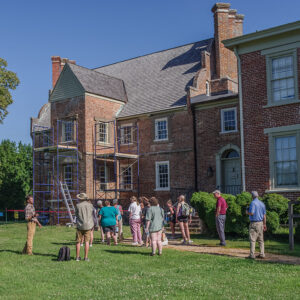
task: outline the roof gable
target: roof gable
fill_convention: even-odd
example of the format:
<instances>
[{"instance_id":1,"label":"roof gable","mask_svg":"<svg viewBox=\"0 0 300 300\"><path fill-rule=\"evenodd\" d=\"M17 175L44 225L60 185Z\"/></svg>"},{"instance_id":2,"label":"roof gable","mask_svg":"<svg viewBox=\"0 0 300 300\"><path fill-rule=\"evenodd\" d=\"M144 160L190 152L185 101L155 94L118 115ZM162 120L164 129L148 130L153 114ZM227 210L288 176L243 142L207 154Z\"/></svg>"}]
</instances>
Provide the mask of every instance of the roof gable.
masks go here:
<instances>
[{"instance_id":1,"label":"roof gable","mask_svg":"<svg viewBox=\"0 0 300 300\"><path fill-rule=\"evenodd\" d=\"M66 64L63 69L51 94L49 100L51 102L57 101L74 97L83 95L84 93L84 89L79 81L69 66L69 64Z\"/></svg>"}]
</instances>

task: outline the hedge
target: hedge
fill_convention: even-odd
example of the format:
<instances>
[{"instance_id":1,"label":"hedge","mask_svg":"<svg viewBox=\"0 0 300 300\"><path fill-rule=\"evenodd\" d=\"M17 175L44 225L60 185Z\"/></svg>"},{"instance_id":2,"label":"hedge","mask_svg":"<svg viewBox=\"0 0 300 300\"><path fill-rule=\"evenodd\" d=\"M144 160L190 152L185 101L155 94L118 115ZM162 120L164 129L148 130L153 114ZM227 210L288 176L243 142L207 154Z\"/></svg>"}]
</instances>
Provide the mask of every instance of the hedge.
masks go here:
<instances>
[{"instance_id":1,"label":"hedge","mask_svg":"<svg viewBox=\"0 0 300 300\"><path fill-rule=\"evenodd\" d=\"M222 194L228 205L225 232L245 236L248 234L249 221L249 217L246 213L246 210L249 206L252 200L251 194L247 192L243 192L236 196L228 194ZM288 221L287 210L288 212L288 202L289 200L278 194L266 194L262 200L265 203L267 211L267 223L268 233L274 233L279 228L279 224L286 224ZM191 202L192 206L196 209L200 218L206 223L208 230L212 233L216 233L215 218L215 214L216 200L211 193L201 192L197 192L192 195Z\"/></svg>"}]
</instances>

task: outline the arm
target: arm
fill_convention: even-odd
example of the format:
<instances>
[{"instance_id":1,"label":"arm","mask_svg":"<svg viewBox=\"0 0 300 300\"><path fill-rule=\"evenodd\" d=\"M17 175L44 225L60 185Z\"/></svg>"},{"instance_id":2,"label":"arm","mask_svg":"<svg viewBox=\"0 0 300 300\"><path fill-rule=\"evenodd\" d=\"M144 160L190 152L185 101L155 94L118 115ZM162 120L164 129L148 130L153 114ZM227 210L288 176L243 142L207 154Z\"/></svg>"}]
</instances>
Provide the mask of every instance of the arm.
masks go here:
<instances>
[{"instance_id":1,"label":"arm","mask_svg":"<svg viewBox=\"0 0 300 300\"><path fill-rule=\"evenodd\" d=\"M267 231L266 218L266 214L264 214L263 223L263 230L266 231Z\"/></svg>"},{"instance_id":2,"label":"arm","mask_svg":"<svg viewBox=\"0 0 300 300\"><path fill-rule=\"evenodd\" d=\"M215 217L216 216L217 218L220 214L221 206L217 206Z\"/></svg>"},{"instance_id":3,"label":"arm","mask_svg":"<svg viewBox=\"0 0 300 300\"><path fill-rule=\"evenodd\" d=\"M177 223L179 211L181 206L181 203L178 203L176 213L176 223Z\"/></svg>"},{"instance_id":4,"label":"arm","mask_svg":"<svg viewBox=\"0 0 300 300\"><path fill-rule=\"evenodd\" d=\"M123 216L123 209L121 205L119 205L119 210L122 216Z\"/></svg>"},{"instance_id":5,"label":"arm","mask_svg":"<svg viewBox=\"0 0 300 300\"><path fill-rule=\"evenodd\" d=\"M145 230L147 234L149 232L150 220L148 221L146 221L146 229Z\"/></svg>"}]
</instances>

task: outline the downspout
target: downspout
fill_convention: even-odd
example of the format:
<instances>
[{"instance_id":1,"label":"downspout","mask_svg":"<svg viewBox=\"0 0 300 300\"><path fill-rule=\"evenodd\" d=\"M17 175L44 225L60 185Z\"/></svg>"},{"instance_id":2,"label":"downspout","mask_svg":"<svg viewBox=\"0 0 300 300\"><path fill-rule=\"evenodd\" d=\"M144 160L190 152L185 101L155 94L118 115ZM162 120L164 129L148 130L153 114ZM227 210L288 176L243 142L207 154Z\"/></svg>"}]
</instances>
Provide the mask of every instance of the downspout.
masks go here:
<instances>
[{"instance_id":1,"label":"downspout","mask_svg":"<svg viewBox=\"0 0 300 300\"><path fill-rule=\"evenodd\" d=\"M195 176L194 181L195 190L197 193L198 189L198 172L197 155L197 140L196 123L195 108L191 106L192 115L193 121L193 141L194 155L194 159L195 173L194 171Z\"/></svg>"},{"instance_id":2,"label":"downspout","mask_svg":"<svg viewBox=\"0 0 300 300\"><path fill-rule=\"evenodd\" d=\"M238 90L239 98L240 126L241 147L241 157L242 177L242 191L246 191L245 172L245 168L244 149L244 134L243 115L243 111L242 92L242 88L241 69L241 65L240 58L238 54L237 48L235 46L234 51L236 58L237 56L238 68Z\"/></svg>"}]
</instances>

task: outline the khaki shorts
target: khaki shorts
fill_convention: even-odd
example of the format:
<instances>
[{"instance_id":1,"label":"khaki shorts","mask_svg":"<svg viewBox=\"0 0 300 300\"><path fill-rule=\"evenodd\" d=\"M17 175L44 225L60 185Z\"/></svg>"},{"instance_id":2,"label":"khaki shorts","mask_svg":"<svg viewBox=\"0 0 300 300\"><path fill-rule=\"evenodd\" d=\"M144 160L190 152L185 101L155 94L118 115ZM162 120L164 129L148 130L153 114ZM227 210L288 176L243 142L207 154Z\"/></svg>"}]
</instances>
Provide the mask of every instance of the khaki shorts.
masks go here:
<instances>
[{"instance_id":1,"label":"khaki shorts","mask_svg":"<svg viewBox=\"0 0 300 300\"><path fill-rule=\"evenodd\" d=\"M84 241L89 243L91 238L91 230L81 230L77 229L76 235L76 239L77 243L81 243L84 237Z\"/></svg>"}]
</instances>

